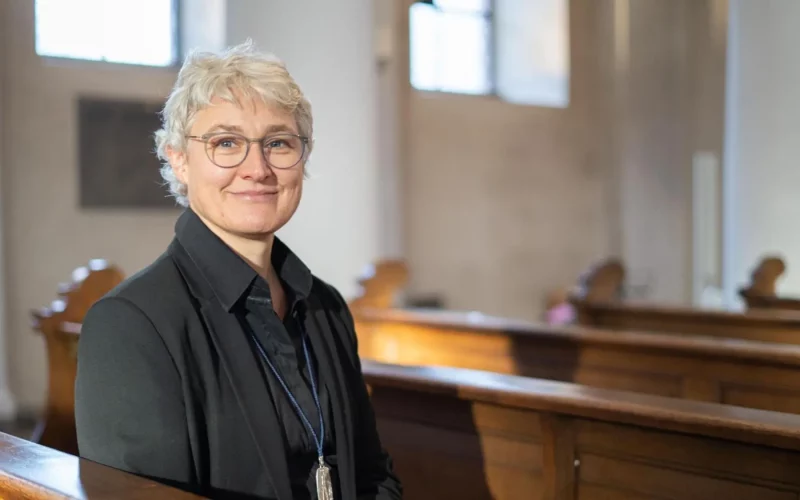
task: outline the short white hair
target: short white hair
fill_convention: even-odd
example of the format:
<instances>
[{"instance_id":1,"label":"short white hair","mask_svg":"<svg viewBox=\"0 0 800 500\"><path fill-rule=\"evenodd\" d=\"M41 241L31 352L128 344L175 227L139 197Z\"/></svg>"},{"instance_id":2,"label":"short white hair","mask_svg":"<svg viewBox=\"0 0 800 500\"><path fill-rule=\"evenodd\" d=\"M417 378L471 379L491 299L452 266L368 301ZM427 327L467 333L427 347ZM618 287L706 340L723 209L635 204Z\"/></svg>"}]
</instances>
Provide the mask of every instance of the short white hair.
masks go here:
<instances>
[{"instance_id":1,"label":"short white hair","mask_svg":"<svg viewBox=\"0 0 800 500\"><path fill-rule=\"evenodd\" d=\"M162 128L155 133L156 154L163 163L160 172L171 194L181 206L188 206L187 186L178 179L170 164L166 153L168 148L182 152L186 152L187 138L196 113L208 106L215 97L231 102L237 102L236 95L260 100L294 115L300 135L308 138L307 155L313 147L313 119L310 104L299 87L282 62L270 54L258 52L250 39L246 43L229 48L221 53L193 52L186 57L173 88L161 112Z\"/></svg>"}]
</instances>

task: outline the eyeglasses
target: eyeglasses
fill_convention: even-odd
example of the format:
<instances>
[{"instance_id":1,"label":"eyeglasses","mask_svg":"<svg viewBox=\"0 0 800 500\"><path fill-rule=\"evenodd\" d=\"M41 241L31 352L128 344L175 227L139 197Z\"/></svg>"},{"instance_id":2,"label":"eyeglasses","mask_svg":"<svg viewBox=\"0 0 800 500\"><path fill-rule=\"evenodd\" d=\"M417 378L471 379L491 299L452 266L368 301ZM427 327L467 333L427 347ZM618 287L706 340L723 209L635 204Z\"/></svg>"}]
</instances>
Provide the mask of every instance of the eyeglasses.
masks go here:
<instances>
[{"instance_id":1,"label":"eyeglasses","mask_svg":"<svg viewBox=\"0 0 800 500\"><path fill-rule=\"evenodd\" d=\"M278 169L290 169L302 161L305 156L309 138L293 134L285 133L268 136L263 138L251 139L235 133L224 132L220 133L205 134L201 136L186 136L187 138L203 142L209 160L220 168L233 168L242 164L247 157L252 143L260 144L266 162L272 167Z\"/></svg>"}]
</instances>

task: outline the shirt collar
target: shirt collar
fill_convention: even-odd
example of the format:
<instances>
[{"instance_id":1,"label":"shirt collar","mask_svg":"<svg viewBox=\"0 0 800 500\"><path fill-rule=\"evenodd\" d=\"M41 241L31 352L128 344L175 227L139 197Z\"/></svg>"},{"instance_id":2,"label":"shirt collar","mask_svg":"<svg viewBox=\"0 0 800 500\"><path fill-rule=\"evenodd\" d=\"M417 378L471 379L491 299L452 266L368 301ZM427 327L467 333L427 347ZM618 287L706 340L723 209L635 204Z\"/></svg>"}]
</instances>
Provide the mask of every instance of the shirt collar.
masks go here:
<instances>
[{"instance_id":1,"label":"shirt collar","mask_svg":"<svg viewBox=\"0 0 800 500\"><path fill-rule=\"evenodd\" d=\"M256 271L215 234L205 224L189 207L178 219L175 229L176 238L189 255L203 277L209 284L223 307L229 312L247 291L257 276ZM272 250L271 261L278 276L289 288L296 300L304 300L310 293L313 282L313 276L307 267L279 238L275 237Z\"/></svg>"}]
</instances>

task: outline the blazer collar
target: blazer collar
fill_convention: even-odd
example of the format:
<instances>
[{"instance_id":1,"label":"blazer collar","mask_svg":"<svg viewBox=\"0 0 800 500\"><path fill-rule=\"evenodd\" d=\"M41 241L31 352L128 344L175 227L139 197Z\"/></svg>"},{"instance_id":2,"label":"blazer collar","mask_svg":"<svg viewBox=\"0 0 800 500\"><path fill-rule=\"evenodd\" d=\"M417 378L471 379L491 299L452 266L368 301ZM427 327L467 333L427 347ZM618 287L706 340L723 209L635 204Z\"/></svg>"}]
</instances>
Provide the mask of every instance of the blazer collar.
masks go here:
<instances>
[{"instance_id":1,"label":"blazer collar","mask_svg":"<svg viewBox=\"0 0 800 500\"><path fill-rule=\"evenodd\" d=\"M257 272L206 226L206 225L190 207L179 217L175 227L175 238L182 247L208 285L210 290L226 311L230 311L246 292L257 276ZM295 300L305 300L310 293L313 283L313 276L307 267L279 238L275 237L271 259L277 274L290 289Z\"/></svg>"}]
</instances>

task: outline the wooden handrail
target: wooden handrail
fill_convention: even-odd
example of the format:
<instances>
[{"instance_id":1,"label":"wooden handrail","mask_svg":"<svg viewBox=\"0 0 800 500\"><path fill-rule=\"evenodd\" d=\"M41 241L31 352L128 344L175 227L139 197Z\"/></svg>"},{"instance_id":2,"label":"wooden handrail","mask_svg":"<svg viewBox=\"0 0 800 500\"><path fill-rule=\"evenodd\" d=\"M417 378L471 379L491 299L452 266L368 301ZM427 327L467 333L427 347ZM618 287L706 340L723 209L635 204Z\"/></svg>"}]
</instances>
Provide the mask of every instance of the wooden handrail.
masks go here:
<instances>
[{"instance_id":1,"label":"wooden handrail","mask_svg":"<svg viewBox=\"0 0 800 500\"><path fill-rule=\"evenodd\" d=\"M450 394L458 399L499 404L510 407L557 413L563 415L618 422L627 424L715 437L789 450L800 451L800 415L760 410L590 387L576 384L452 367L427 367L395 365L367 360L363 362L363 371L366 382L372 386L401 388L429 394Z\"/></svg>"},{"instance_id":2,"label":"wooden handrail","mask_svg":"<svg viewBox=\"0 0 800 500\"><path fill-rule=\"evenodd\" d=\"M186 500L203 498L129 473L104 466L100 464L33 443L4 433L0 433L0 498L28 500L86 500L167 499Z\"/></svg>"}]
</instances>

